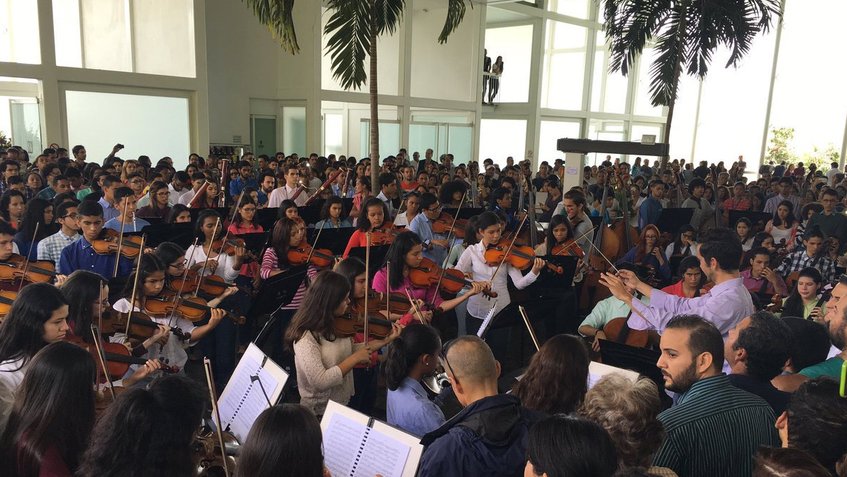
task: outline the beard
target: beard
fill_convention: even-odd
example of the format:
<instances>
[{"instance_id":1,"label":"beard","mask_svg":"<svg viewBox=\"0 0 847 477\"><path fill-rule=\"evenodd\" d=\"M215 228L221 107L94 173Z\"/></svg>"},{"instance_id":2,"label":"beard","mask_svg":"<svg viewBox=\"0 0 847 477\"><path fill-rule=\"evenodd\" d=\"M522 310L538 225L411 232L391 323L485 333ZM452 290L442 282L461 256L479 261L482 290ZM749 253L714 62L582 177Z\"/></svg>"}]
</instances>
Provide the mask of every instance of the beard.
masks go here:
<instances>
[{"instance_id":1,"label":"beard","mask_svg":"<svg viewBox=\"0 0 847 477\"><path fill-rule=\"evenodd\" d=\"M679 375L675 376L663 373L666 378L670 377L673 381L669 384L666 383L666 389L677 393L683 393L689 390L693 384L697 382L696 370L694 361L692 361L689 367L682 371Z\"/></svg>"},{"instance_id":2,"label":"beard","mask_svg":"<svg viewBox=\"0 0 847 477\"><path fill-rule=\"evenodd\" d=\"M832 322L827 323L829 330L830 339L833 345L837 348L843 351L847 345L847 320L842 320L841 325L837 328L833 329Z\"/></svg>"}]
</instances>

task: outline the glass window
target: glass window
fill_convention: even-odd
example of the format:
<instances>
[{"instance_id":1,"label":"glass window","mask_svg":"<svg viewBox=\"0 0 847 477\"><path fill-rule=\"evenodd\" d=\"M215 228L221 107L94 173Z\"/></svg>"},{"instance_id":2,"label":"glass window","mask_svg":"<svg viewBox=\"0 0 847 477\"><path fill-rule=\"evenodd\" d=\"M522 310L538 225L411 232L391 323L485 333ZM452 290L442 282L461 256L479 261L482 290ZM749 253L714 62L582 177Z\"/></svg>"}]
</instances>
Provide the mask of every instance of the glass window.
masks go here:
<instances>
[{"instance_id":1,"label":"glass window","mask_svg":"<svg viewBox=\"0 0 847 477\"><path fill-rule=\"evenodd\" d=\"M539 163L542 161L548 161L551 165L558 158L564 158L564 154L556 148L558 139L567 138L571 138L575 139L580 137L580 120L574 121L541 121L540 128L540 140L538 156Z\"/></svg>"},{"instance_id":2,"label":"glass window","mask_svg":"<svg viewBox=\"0 0 847 477\"><path fill-rule=\"evenodd\" d=\"M604 112L625 114L628 85L628 79L618 72L614 73L609 71L609 50L604 44L605 39L602 32L597 32L597 38L592 85L591 110Z\"/></svg>"},{"instance_id":3,"label":"glass window","mask_svg":"<svg viewBox=\"0 0 847 477\"><path fill-rule=\"evenodd\" d=\"M40 153L43 149L42 145L40 112L37 98L33 97L9 96L0 96L0 132L8 138L13 145L21 146L30 153Z\"/></svg>"},{"instance_id":4,"label":"glass window","mask_svg":"<svg viewBox=\"0 0 847 477\"><path fill-rule=\"evenodd\" d=\"M437 150L436 146L438 142L438 135L439 129L437 124L419 124L411 123L409 131L409 153L419 152L422 158L426 150L429 149L434 149L434 157L440 156L441 151Z\"/></svg>"},{"instance_id":5,"label":"glass window","mask_svg":"<svg viewBox=\"0 0 847 477\"><path fill-rule=\"evenodd\" d=\"M110 0L80 0L80 17L82 21L82 48L85 68L121 71L132 71L132 58L131 41L129 27L129 11L127 3ZM59 36L55 41L64 41Z\"/></svg>"},{"instance_id":6,"label":"glass window","mask_svg":"<svg viewBox=\"0 0 847 477\"><path fill-rule=\"evenodd\" d=\"M589 9L594 3L590 0L548 0L548 5L550 10L560 14L581 18L588 18L589 13Z\"/></svg>"},{"instance_id":7,"label":"glass window","mask_svg":"<svg viewBox=\"0 0 847 477\"><path fill-rule=\"evenodd\" d=\"M32 64L37 64L41 63L40 51L37 0L0 0L0 62L8 62Z\"/></svg>"},{"instance_id":8,"label":"glass window","mask_svg":"<svg viewBox=\"0 0 847 477\"><path fill-rule=\"evenodd\" d=\"M502 56L504 64L503 71L499 81L499 95L496 103L524 103L528 101L529 86L530 78L533 25L525 25L502 28L490 28L486 30L485 47L493 65L498 56ZM482 88L486 89L488 85L484 84Z\"/></svg>"},{"instance_id":9,"label":"glass window","mask_svg":"<svg viewBox=\"0 0 847 477\"><path fill-rule=\"evenodd\" d=\"M656 107L651 104L649 87L650 85L650 66L656 58L656 53L654 48L645 48L640 56L637 82L636 87L636 96L633 114L644 116L654 116L658 117L662 116L662 107ZM715 61L712 65L718 65ZM681 75L682 79L687 75Z\"/></svg>"},{"instance_id":10,"label":"glass window","mask_svg":"<svg viewBox=\"0 0 847 477\"><path fill-rule=\"evenodd\" d=\"M284 106L282 113L282 125L283 129L282 134L283 151L287 154L296 153L302 156L307 155L311 152L306 150L306 108L295 106Z\"/></svg>"},{"instance_id":11,"label":"glass window","mask_svg":"<svg viewBox=\"0 0 847 477\"><path fill-rule=\"evenodd\" d=\"M390 122L379 120L379 139L380 161L384 158L397 153L400 148L400 123L397 121ZM360 125L360 140L361 148L360 152L362 158L370 156L369 120L363 119Z\"/></svg>"},{"instance_id":12,"label":"glass window","mask_svg":"<svg viewBox=\"0 0 847 477\"><path fill-rule=\"evenodd\" d=\"M447 125L447 132L448 140L447 149L448 153L453 154L455 160L455 164L465 164L470 161L472 153L473 137L473 127L469 125L468 126L456 125Z\"/></svg>"},{"instance_id":13,"label":"glass window","mask_svg":"<svg viewBox=\"0 0 847 477\"><path fill-rule=\"evenodd\" d=\"M83 68L80 9L78 0L52 0L53 15L54 19L53 23L55 43L56 65L66 67Z\"/></svg>"},{"instance_id":14,"label":"glass window","mask_svg":"<svg viewBox=\"0 0 847 477\"><path fill-rule=\"evenodd\" d=\"M463 21L444 44L438 43L438 36L442 30L447 13L447 2L438 1L417 2L414 9L407 8L405 22L412 21L411 78L411 95L417 97L443 99L461 101L473 101L478 77L477 68L481 68L481 58L474 60L479 54L479 27L482 8L468 8ZM399 47L401 41L393 40Z\"/></svg>"},{"instance_id":15,"label":"glass window","mask_svg":"<svg viewBox=\"0 0 847 477\"><path fill-rule=\"evenodd\" d=\"M141 73L188 77L195 77L194 13L192 0L146 0L132 2L132 16L135 71Z\"/></svg>"},{"instance_id":16,"label":"glass window","mask_svg":"<svg viewBox=\"0 0 847 477\"><path fill-rule=\"evenodd\" d=\"M187 98L131 94L120 94L78 91L66 91L65 95L69 144L81 144L85 146L91 158L106 157L118 139L126 148L120 152L122 157L129 158L147 155L154 159L166 156L172 157L176 169L185 168L190 150L189 107Z\"/></svg>"},{"instance_id":17,"label":"glass window","mask_svg":"<svg viewBox=\"0 0 847 477\"><path fill-rule=\"evenodd\" d=\"M347 154L343 144L344 133L343 124L343 115L335 113L325 113L324 118L323 130L324 148L325 154L335 154L338 156Z\"/></svg>"},{"instance_id":18,"label":"glass window","mask_svg":"<svg viewBox=\"0 0 847 477\"><path fill-rule=\"evenodd\" d=\"M625 138L623 121L615 120L591 120L589 124L589 129L588 138L596 140L623 141ZM587 158L586 164L595 165L600 164L605 158L606 154L598 153L591 153L586 156Z\"/></svg>"},{"instance_id":19,"label":"glass window","mask_svg":"<svg viewBox=\"0 0 847 477\"><path fill-rule=\"evenodd\" d=\"M526 133L527 121L521 120L483 119L481 122L480 137L479 159L480 165L484 159L489 158L502 167L506 165L506 158L510 156L514 158L516 163L524 158L526 147Z\"/></svg>"},{"instance_id":20,"label":"glass window","mask_svg":"<svg viewBox=\"0 0 847 477\"><path fill-rule=\"evenodd\" d=\"M542 80L542 107L554 109L581 110L582 106L586 55L586 28L548 20L545 57L546 65Z\"/></svg>"}]
</instances>

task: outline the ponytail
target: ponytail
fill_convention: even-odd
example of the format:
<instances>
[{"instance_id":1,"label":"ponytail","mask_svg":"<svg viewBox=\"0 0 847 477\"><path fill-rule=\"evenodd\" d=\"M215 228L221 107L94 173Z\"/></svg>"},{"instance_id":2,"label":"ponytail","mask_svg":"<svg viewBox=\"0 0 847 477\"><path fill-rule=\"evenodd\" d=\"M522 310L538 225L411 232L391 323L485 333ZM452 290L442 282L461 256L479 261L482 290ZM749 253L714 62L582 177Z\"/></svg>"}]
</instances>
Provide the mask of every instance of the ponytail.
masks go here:
<instances>
[{"instance_id":1,"label":"ponytail","mask_svg":"<svg viewBox=\"0 0 847 477\"><path fill-rule=\"evenodd\" d=\"M393 391L398 389L418 360L421 355L430 354L436 354L441 347L441 342L437 331L432 326L414 323L404 328L399 337L390 343L388 347L383 367L387 388Z\"/></svg>"}]
</instances>

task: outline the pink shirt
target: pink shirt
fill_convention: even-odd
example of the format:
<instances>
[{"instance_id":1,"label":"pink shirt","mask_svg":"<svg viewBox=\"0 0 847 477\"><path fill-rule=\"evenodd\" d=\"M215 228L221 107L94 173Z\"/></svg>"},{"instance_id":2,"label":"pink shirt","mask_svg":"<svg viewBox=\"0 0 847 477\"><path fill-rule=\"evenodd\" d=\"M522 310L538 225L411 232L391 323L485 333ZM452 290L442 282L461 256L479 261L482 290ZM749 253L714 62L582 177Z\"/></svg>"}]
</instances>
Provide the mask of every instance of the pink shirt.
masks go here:
<instances>
[{"instance_id":1,"label":"pink shirt","mask_svg":"<svg viewBox=\"0 0 847 477\"><path fill-rule=\"evenodd\" d=\"M415 287L408 277L404 277L401 287L393 288L389 291L399 293L405 297L405 290L408 289L413 299L419 299L423 301L428 305L434 304L435 307L439 306L443 301L434 286L425 288ZM372 289L380 293L385 293L387 288L387 276L386 269L382 268L376 273L372 282Z\"/></svg>"}]
</instances>

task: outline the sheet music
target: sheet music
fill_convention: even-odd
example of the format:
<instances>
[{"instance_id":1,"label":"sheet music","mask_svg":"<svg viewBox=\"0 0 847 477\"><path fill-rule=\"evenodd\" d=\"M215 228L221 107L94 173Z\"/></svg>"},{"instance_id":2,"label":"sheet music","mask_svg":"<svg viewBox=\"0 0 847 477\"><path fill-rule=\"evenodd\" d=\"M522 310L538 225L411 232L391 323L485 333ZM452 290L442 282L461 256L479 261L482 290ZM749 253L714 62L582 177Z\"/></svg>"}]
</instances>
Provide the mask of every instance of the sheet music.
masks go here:
<instances>
[{"instance_id":1,"label":"sheet music","mask_svg":"<svg viewBox=\"0 0 847 477\"><path fill-rule=\"evenodd\" d=\"M378 421L373 421L365 415L334 402L330 400L321 423L323 438L325 465L335 477L372 477L377 474L387 477L415 477L423 449L418 438ZM367 425L372 422L371 427Z\"/></svg>"},{"instance_id":2,"label":"sheet music","mask_svg":"<svg viewBox=\"0 0 847 477\"><path fill-rule=\"evenodd\" d=\"M639 374L634 371L616 367L593 361L591 361L589 365L588 386L589 389L593 387L597 382L605 376L611 374L618 374L634 382L639 378Z\"/></svg>"},{"instance_id":3,"label":"sheet music","mask_svg":"<svg viewBox=\"0 0 847 477\"><path fill-rule=\"evenodd\" d=\"M267 357L255 344L251 343L239 362L233 374L218 401L223 429L227 429L235 435L239 442L244 442L254 422L263 411L269 407L268 400L272 404L277 402L288 377L288 373ZM252 379L253 376L258 376L262 384Z\"/></svg>"},{"instance_id":4,"label":"sheet music","mask_svg":"<svg viewBox=\"0 0 847 477\"><path fill-rule=\"evenodd\" d=\"M481 338L483 337L486 330L490 324L495 314L497 300L495 299L493 303L491 308L488 313L485 317L478 331L477 336Z\"/></svg>"}]
</instances>

